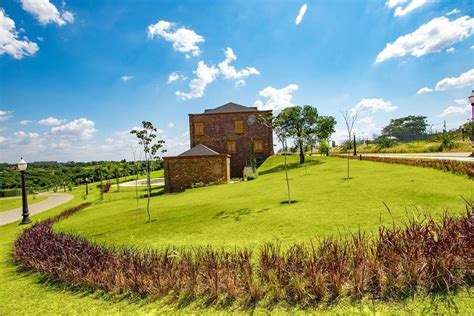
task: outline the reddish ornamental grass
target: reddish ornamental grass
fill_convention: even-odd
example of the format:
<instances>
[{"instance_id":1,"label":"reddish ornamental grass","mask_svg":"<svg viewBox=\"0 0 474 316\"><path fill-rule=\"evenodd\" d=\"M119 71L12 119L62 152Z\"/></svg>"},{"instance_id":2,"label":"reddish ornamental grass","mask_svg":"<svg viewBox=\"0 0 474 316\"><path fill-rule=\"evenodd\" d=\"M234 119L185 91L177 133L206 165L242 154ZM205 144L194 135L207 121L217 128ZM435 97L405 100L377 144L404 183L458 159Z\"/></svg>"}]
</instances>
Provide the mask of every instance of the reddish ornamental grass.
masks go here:
<instances>
[{"instance_id":1,"label":"reddish ornamental grass","mask_svg":"<svg viewBox=\"0 0 474 316\"><path fill-rule=\"evenodd\" d=\"M131 249L112 249L97 245L83 238L64 233L52 232L53 223L90 205L85 204L71 209L52 219L38 223L24 231L15 244L15 259L18 264L28 269L40 272L53 280L64 282L72 286L98 289L118 294L128 293L142 296L159 297L171 295L181 299L204 298L208 303L238 300L247 304L263 300L270 303L284 302L304 306L316 305L324 301L329 302L343 296L359 299L365 296L372 298L397 299L412 295L416 292L450 292L462 287L472 287L474 280L474 234L473 217L469 211L464 216L452 217L445 214L438 222L428 217L421 221L412 220L404 227L380 227L377 238L370 238L360 232L346 239L338 240L327 238L318 243L307 246L296 244L283 250L278 243L267 243L255 254L249 248L231 251L219 250L208 247L177 249L168 248L163 251Z\"/></svg>"}]
</instances>

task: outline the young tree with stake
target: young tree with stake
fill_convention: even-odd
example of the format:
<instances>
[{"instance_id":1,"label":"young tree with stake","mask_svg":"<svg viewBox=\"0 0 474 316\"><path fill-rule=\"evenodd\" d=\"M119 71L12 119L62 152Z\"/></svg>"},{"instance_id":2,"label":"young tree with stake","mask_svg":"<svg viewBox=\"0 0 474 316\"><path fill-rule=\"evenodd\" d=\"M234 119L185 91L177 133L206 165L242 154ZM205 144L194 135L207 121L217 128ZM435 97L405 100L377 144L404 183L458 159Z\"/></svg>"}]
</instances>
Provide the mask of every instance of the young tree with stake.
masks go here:
<instances>
[{"instance_id":1,"label":"young tree with stake","mask_svg":"<svg viewBox=\"0 0 474 316\"><path fill-rule=\"evenodd\" d=\"M346 111L341 111L341 113L345 121L346 127L348 134L349 149L347 151L347 178L345 179L350 179L350 162L349 164L350 158L351 139L353 128L353 127L358 117L360 112L356 111L350 111L352 112Z\"/></svg>"},{"instance_id":2,"label":"young tree with stake","mask_svg":"<svg viewBox=\"0 0 474 316\"><path fill-rule=\"evenodd\" d=\"M148 223L152 222L151 221L150 208L151 186L150 167L150 162L157 157L160 151L163 152L162 148L165 142L164 140L158 139L157 128L155 128L151 122L147 121L143 121L142 124L143 128L139 129L133 129L130 133L136 136L138 140L139 144L143 146L143 151L145 159L146 166L147 186L147 207Z\"/></svg>"}]
</instances>

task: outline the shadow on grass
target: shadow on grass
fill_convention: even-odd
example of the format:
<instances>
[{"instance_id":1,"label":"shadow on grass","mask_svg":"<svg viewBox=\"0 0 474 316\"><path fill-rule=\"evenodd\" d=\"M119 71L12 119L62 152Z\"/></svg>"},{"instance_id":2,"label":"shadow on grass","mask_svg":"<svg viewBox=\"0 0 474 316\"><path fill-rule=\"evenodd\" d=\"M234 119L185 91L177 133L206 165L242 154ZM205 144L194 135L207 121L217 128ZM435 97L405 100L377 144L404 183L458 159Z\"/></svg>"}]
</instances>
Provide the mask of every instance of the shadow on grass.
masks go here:
<instances>
[{"instance_id":1,"label":"shadow on grass","mask_svg":"<svg viewBox=\"0 0 474 316\"><path fill-rule=\"evenodd\" d=\"M319 160L307 160L304 164L300 164L299 162L292 163L288 163L287 166L288 170L296 169L316 165L322 164L325 163ZM259 171L259 175L263 175L272 173L277 172L283 171L286 169L285 168L284 164L281 164L269 169L263 171Z\"/></svg>"},{"instance_id":2,"label":"shadow on grass","mask_svg":"<svg viewBox=\"0 0 474 316\"><path fill-rule=\"evenodd\" d=\"M164 188L165 187L158 187L154 188L152 187L150 195L150 197L153 197L163 195L165 193ZM148 196L147 192L145 190L145 193L141 195L139 195L139 198L147 198Z\"/></svg>"}]
</instances>

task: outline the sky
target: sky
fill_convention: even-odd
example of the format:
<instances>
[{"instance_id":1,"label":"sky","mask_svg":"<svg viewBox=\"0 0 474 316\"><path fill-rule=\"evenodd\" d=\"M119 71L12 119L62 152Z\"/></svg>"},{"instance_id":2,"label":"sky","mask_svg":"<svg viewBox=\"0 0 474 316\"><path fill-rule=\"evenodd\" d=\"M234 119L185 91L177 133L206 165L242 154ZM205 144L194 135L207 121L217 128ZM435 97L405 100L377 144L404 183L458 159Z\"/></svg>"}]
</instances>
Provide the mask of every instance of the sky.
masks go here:
<instances>
[{"instance_id":1,"label":"sky","mask_svg":"<svg viewBox=\"0 0 474 316\"><path fill-rule=\"evenodd\" d=\"M319 115L333 115L338 123L332 139L339 141L346 137L341 111L359 112L359 117L355 127L356 134L371 138L394 118L409 115L426 115L433 130L441 130L445 120L448 128L457 127L469 119L471 110L466 98L474 87L474 0L400 0L234 1L70 0L0 0L0 162L17 162L21 156L28 161L78 161L131 159L137 144L129 131L145 120L152 121L166 142L167 155L177 154L189 148L188 115L231 102L280 112L285 107L308 104L317 107Z\"/></svg>"}]
</instances>

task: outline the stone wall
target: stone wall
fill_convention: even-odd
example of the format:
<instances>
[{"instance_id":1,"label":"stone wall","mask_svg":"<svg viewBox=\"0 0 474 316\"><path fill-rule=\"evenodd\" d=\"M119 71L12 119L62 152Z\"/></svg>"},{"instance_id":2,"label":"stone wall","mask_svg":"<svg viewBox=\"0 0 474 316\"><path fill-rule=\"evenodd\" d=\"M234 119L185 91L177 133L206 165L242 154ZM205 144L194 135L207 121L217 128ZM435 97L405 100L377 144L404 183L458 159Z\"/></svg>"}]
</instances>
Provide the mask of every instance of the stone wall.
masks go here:
<instances>
[{"instance_id":1,"label":"stone wall","mask_svg":"<svg viewBox=\"0 0 474 316\"><path fill-rule=\"evenodd\" d=\"M222 155L190 156L186 156L164 157L164 164L165 188L167 193L180 192L192 187L193 184L198 183L207 183L220 182L225 183L230 180L230 160L228 156L224 154Z\"/></svg>"},{"instance_id":2,"label":"stone wall","mask_svg":"<svg viewBox=\"0 0 474 316\"><path fill-rule=\"evenodd\" d=\"M257 160L264 160L273 154L273 141L272 128L259 123L258 117L262 115L270 115L272 111L255 111L251 112L215 113L189 114L190 133L190 138L191 148L199 144L202 144L222 154L227 154L231 156L231 177L236 178L242 177L242 172L248 161L251 140L262 140L263 146L263 151L256 154ZM195 122L200 122L204 123L204 135L196 135L194 129ZM240 134L235 133L235 121L243 120L244 131ZM227 148L227 141L230 140L236 141L236 153L230 153Z\"/></svg>"}]
</instances>

